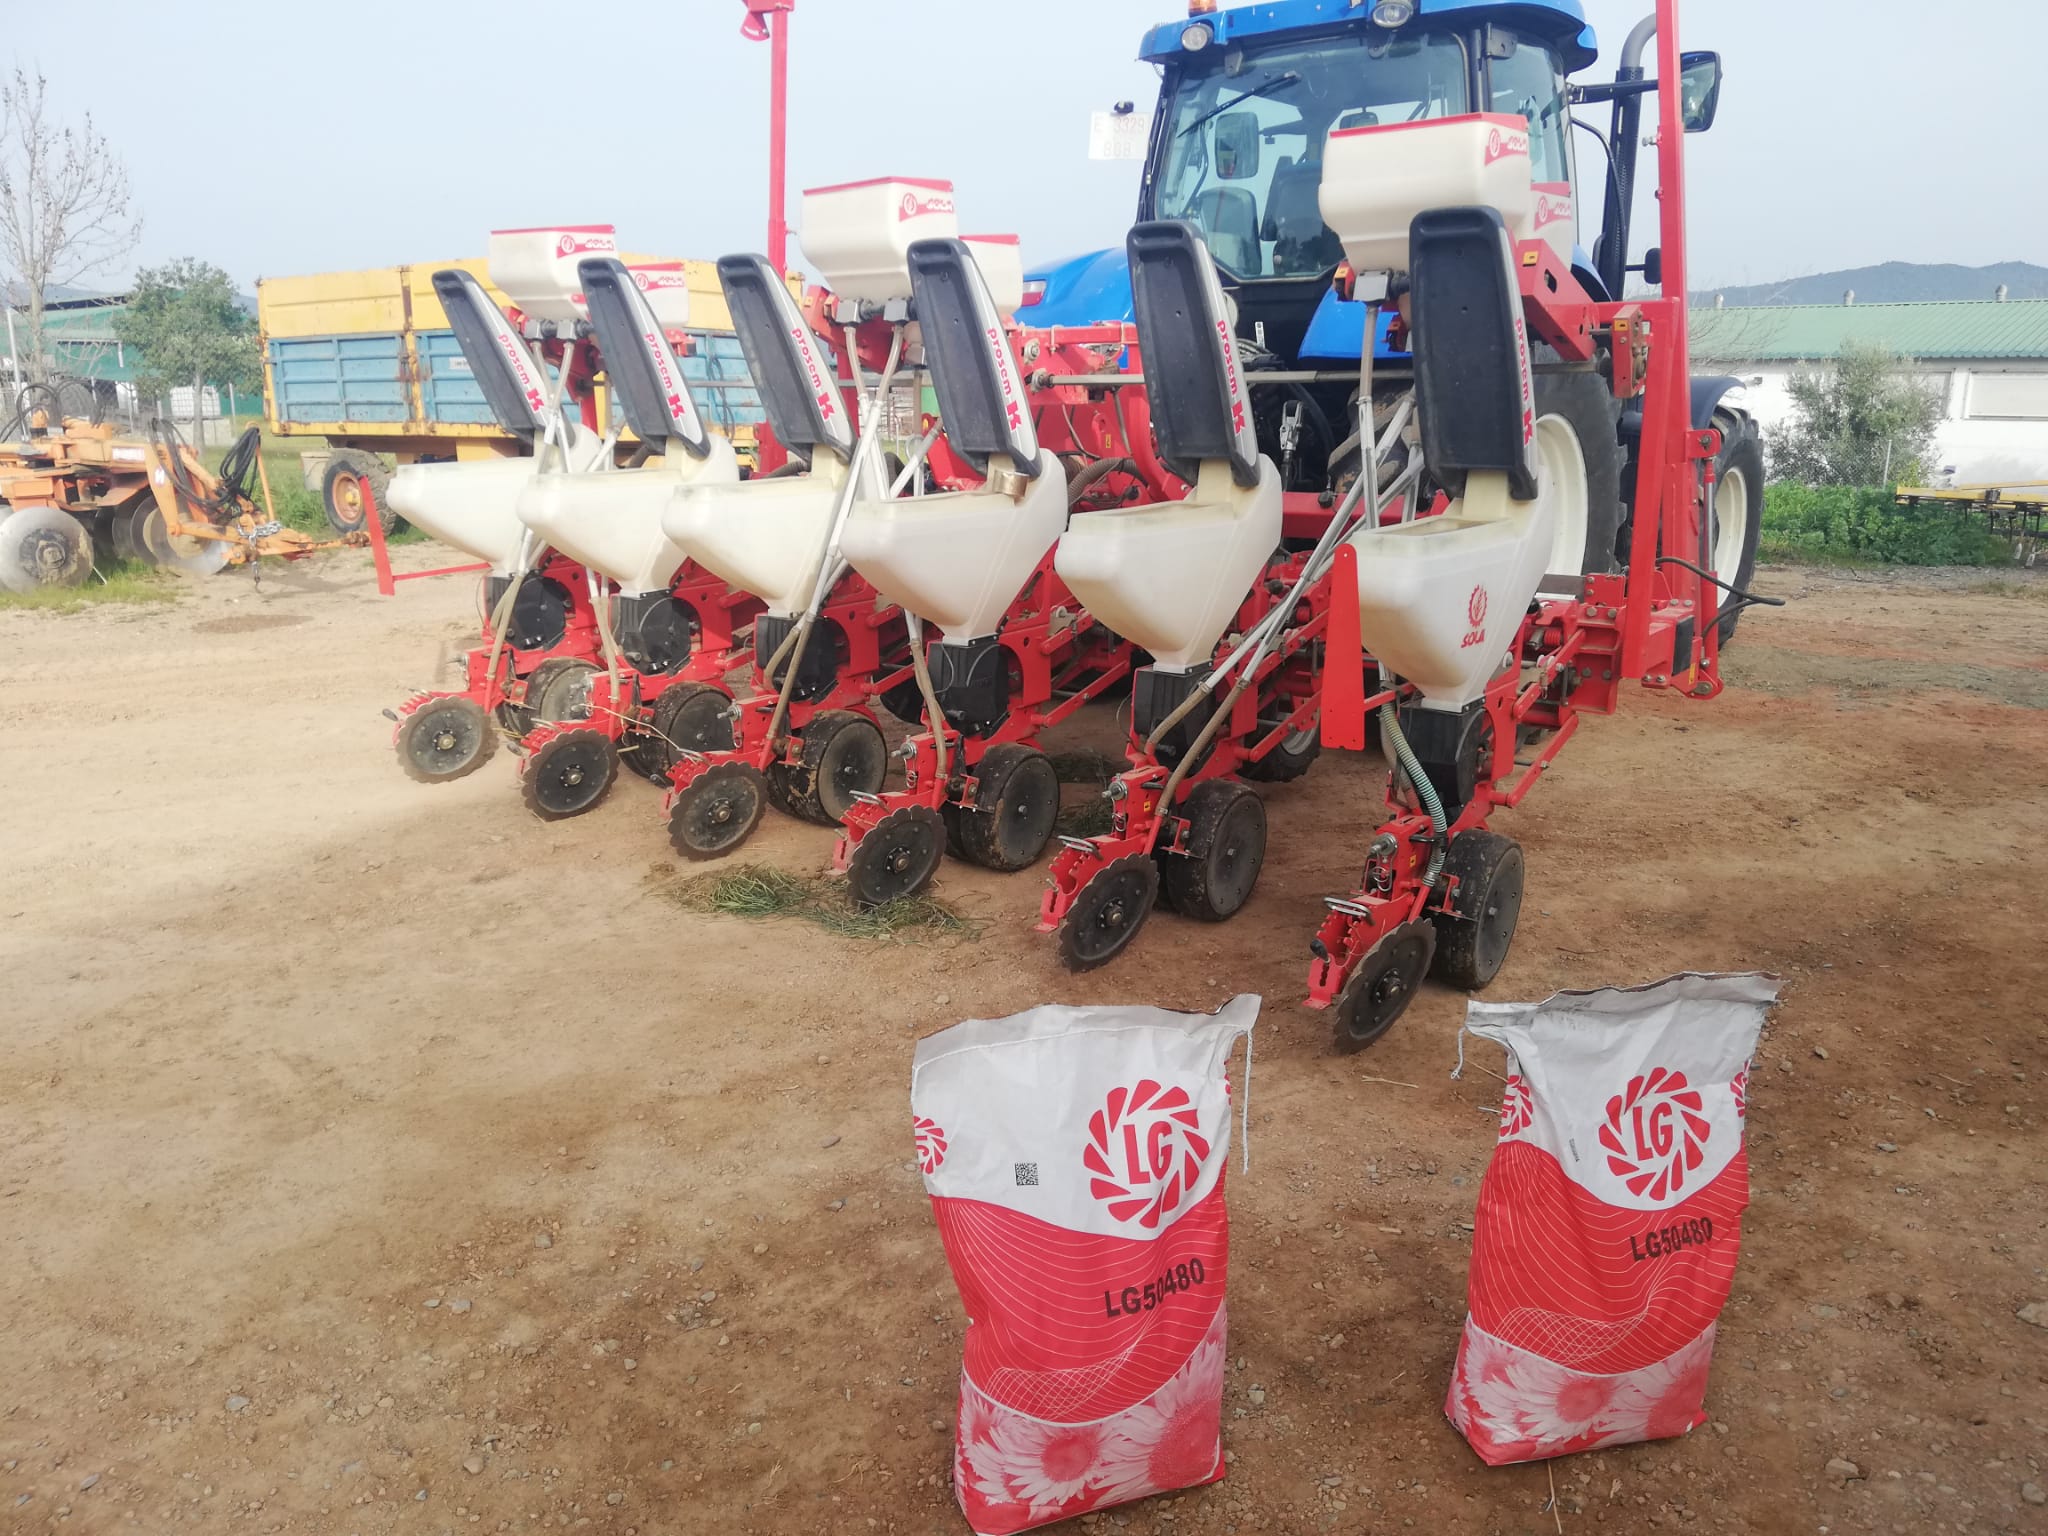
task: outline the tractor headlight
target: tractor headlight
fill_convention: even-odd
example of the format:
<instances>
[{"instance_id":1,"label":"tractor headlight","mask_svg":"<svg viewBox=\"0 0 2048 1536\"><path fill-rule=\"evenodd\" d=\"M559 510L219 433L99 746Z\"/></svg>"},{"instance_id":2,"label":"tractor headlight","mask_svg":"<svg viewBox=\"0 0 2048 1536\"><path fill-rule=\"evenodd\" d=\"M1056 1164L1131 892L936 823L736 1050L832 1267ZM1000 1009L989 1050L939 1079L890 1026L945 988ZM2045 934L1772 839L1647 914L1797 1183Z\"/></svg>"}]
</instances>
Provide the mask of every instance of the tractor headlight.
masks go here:
<instances>
[{"instance_id":1,"label":"tractor headlight","mask_svg":"<svg viewBox=\"0 0 2048 1536\"><path fill-rule=\"evenodd\" d=\"M1213 40L1213 28L1207 23L1195 23L1186 27L1180 35L1180 43L1184 50L1191 52L1198 52L1207 46Z\"/></svg>"},{"instance_id":2,"label":"tractor headlight","mask_svg":"<svg viewBox=\"0 0 2048 1536\"><path fill-rule=\"evenodd\" d=\"M1379 27L1390 30L1396 29L1404 25L1414 17L1416 10L1415 0L1377 0L1370 13L1372 22Z\"/></svg>"}]
</instances>

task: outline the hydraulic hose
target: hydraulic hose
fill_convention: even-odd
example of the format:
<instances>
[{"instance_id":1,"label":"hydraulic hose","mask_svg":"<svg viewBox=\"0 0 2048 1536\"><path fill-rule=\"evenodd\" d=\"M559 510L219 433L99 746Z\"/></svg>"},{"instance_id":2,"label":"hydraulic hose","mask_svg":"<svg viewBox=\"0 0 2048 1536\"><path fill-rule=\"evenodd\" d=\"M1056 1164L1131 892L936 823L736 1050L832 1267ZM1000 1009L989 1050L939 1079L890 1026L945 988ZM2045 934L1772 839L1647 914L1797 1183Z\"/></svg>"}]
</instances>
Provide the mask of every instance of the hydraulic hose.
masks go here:
<instances>
[{"instance_id":1,"label":"hydraulic hose","mask_svg":"<svg viewBox=\"0 0 2048 1536\"><path fill-rule=\"evenodd\" d=\"M1134 460L1126 457L1093 460L1071 477L1068 486L1068 501L1071 508L1094 483L1112 473L1121 471L1135 476L1140 473Z\"/></svg>"}]
</instances>

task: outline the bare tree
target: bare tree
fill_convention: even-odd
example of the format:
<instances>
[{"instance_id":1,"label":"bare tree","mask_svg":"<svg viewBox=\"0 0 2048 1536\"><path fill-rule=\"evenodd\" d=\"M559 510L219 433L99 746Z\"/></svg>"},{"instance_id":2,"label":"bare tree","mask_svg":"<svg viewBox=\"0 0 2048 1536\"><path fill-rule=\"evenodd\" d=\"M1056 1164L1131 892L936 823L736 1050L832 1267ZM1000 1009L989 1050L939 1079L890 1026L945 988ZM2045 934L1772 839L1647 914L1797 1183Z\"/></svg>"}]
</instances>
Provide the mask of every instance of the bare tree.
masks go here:
<instances>
[{"instance_id":1,"label":"bare tree","mask_svg":"<svg viewBox=\"0 0 2048 1536\"><path fill-rule=\"evenodd\" d=\"M26 371L33 380L44 377L43 316L48 287L68 283L129 253L140 236L141 220L130 216L130 191L125 167L87 113L76 127L55 122L47 101L47 80L16 67L0 87L0 255L5 257L27 317Z\"/></svg>"}]
</instances>

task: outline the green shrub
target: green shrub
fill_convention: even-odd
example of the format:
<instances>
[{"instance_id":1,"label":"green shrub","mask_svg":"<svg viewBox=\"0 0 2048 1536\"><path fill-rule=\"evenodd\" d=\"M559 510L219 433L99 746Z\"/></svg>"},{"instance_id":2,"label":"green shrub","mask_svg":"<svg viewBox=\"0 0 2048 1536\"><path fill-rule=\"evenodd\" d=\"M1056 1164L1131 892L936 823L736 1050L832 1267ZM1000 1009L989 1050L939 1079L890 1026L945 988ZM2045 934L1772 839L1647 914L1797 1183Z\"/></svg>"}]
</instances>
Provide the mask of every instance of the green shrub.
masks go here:
<instances>
[{"instance_id":1,"label":"green shrub","mask_svg":"<svg viewBox=\"0 0 2048 1536\"><path fill-rule=\"evenodd\" d=\"M1780 481L1766 487L1759 552L1766 559L1939 566L1978 566L2004 563L2012 557L2007 542L1986 532L1980 514L1933 505L1911 507L1898 504L1889 490L1872 487L1815 486Z\"/></svg>"}]
</instances>

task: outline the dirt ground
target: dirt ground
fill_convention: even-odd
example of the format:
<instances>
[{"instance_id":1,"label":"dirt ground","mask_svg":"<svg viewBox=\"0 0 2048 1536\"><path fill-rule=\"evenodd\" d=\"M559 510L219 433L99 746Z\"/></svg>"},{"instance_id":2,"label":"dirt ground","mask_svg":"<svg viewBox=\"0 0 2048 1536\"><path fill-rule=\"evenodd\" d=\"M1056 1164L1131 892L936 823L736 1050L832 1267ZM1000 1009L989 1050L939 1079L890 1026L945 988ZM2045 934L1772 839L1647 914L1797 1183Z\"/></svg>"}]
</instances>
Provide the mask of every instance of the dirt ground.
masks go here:
<instances>
[{"instance_id":1,"label":"dirt ground","mask_svg":"<svg viewBox=\"0 0 2048 1536\"><path fill-rule=\"evenodd\" d=\"M1221 929L1157 917L1122 962L1073 979L1030 925L1040 881L947 867L940 894L985 926L972 940L885 945L680 910L653 790L629 780L591 817L543 826L519 808L507 753L462 783L428 790L400 776L379 710L440 678L474 626L467 581L415 582L387 601L353 554L264 580L218 577L171 607L0 618L0 1532L964 1532L947 1483L962 1318L909 1149L906 1082L918 1035L1042 1001L1138 1000L1206 1010L1238 990L1263 993L1246 1178L1231 1172L1234 1266L1225 1482L1090 1520L1119 1533L2048 1530L2048 1333L2015 1314L2048 1298L2042 1127L2048 1000L2048 580L1766 574L1789 607L1747 617L1724 698L1706 706L1643 693L1586 726L1526 808L1497 823L1526 844L1531 892L1497 998L1706 969L1768 968L1789 982L1755 1072L1749 1123L1756 1194L1702 1428L1689 1439L1506 1470L1485 1470L1439 1412L1460 1324L1476 1184L1494 1142L1494 1076L1449 1077L1463 999L1430 986L1387 1042L1355 1059L1332 1054L1327 1020L1298 1006L1321 897L1347 887L1377 799L1367 764L1327 757L1303 783L1269 791L1273 844L1253 906ZM750 856L803 872L829 861L826 833L771 818Z\"/></svg>"}]
</instances>

